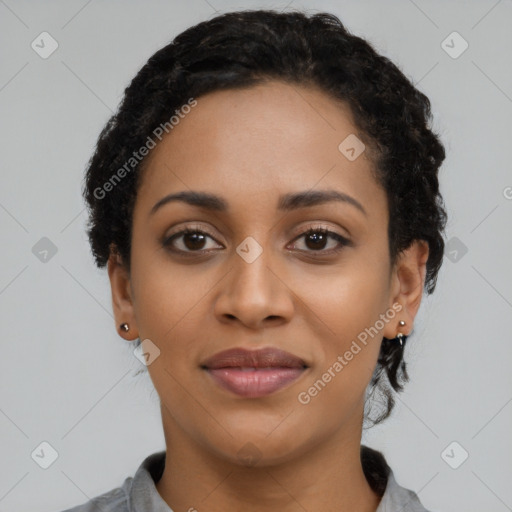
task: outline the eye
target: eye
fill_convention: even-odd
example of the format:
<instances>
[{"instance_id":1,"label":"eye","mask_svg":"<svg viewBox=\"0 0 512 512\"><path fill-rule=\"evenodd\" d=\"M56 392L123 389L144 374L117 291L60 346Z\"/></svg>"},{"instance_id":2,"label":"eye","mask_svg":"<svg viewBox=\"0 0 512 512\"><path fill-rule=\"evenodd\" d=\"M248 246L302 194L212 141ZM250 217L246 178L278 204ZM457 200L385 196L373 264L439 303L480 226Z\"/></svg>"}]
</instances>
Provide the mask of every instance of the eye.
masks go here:
<instances>
[{"instance_id":1,"label":"eye","mask_svg":"<svg viewBox=\"0 0 512 512\"><path fill-rule=\"evenodd\" d=\"M172 235L165 238L163 242L162 241L163 246L174 252L188 253L193 252L199 253L210 250L211 248L205 246L208 238L215 241L211 235L204 231L193 227L187 227L187 228Z\"/></svg>"},{"instance_id":2,"label":"eye","mask_svg":"<svg viewBox=\"0 0 512 512\"><path fill-rule=\"evenodd\" d=\"M351 245L351 241L346 238L333 231L320 227L312 227L295 239L296 240L303 238L306 249L297 249L306 252L318 252L323 255L332 253L336 253L340 251L346 246ZM333 244L326 250L329 240L336 242Z\"/></svg>"},{"instance_id":3,"label":"eye","mask_svg":"<svg viewBox=\"0 0 512 512\"><path fill-rule=\"evenodd\" d=\"M199 254L213 250L223 248L210 234L203 230L195 227L188 227L167 237L162 241L162 245L169 250L173 252L185 255L194 253ZM336 253L342 250L346 246L351 245L351 241L331 230L321 227L312 227L294 239L294 241L303 238L306 249L294 248L300 251L310 253L319 253L323 255ZM208 238L218 245L215 247L207 247ZM331 247L329 247L329 241L331 241Z\"/></svg>"}]
</instances>

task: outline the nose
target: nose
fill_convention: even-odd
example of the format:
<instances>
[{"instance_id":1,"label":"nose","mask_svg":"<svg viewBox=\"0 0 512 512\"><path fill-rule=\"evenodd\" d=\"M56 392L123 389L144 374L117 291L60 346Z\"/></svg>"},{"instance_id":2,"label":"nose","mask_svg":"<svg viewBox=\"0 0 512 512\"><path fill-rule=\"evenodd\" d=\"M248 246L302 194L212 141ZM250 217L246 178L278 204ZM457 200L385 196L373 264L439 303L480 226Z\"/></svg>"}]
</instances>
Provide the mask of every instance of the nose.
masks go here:
<instances>
[{"instance_id":1,"label":"nose","mask_svg":"<svg viewBox=\"0 0 512 512\"><path fill-rule=\"evenodd\" d=\"M229 263L231 269L221 283L220 292L216 298L214 310L216 316L221 323L239 323L252 330L258 330L267 326L285 324L291 320L294 310L293 291L282 265L278 265L275 261L271 261L270 250L263 250L259 257L250 263L235 252Z\"/></svg>"}]
</instances>

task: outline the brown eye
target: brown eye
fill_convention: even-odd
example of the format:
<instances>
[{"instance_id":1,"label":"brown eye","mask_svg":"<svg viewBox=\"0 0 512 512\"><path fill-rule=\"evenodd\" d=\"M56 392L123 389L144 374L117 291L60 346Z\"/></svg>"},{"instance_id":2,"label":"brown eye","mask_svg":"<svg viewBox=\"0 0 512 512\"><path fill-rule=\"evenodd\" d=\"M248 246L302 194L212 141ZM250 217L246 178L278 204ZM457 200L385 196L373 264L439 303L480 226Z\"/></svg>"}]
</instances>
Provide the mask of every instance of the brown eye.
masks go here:
<instances>
[{"instance_id":1,"label":"brown eye","mask_svg":"<svg viewBox=\"0 0 512 512\"><path fill-rule=\"evenodd\" d=\"M306 235L305 240L306 245L309 249L316 250L324 249L330 237L324 233L320 232L314 232Z\"/></svg>"},{"instance_id":2,"label":"brown eye","mask_svg":"<svg viewBox=\"0 0 512 512\"><path fill-rule=\"evenodd\" d=\"M186 248L190 250L199 250L204 248L206 238L204 234L198 232L194 233L187 233L183 235L183 243Z\"/></svg>"},{"instance_id":3,"label":"brown eye","mask_svg":"<svg viewBox=\"0 0 512 512\"><path fill-rule=\"evenodd\" d=\"M209 234L197 229L192 229L188 228L186 229L174 234L163 241L163 246L175 252L180 252L184 253L189 252L200 252L210 250L206 247L208 239L214 240Z\"/></svg>"},{"instance_id":4,"label":"brown eye","mask_svg":"<svg viewBox=\"0 0 512 512\"><path fill-rule=\"evenodd\" d=\"M322 254L327 254L340 251L344 246L351 245L351 242L337 233L324 228L311 228L295 239L297 240L303 238L306 249L297 249L304 252L318 252ZM334 240L336 242L330 247L326 249L330 240Z\"/></svg>"}]
</instances>

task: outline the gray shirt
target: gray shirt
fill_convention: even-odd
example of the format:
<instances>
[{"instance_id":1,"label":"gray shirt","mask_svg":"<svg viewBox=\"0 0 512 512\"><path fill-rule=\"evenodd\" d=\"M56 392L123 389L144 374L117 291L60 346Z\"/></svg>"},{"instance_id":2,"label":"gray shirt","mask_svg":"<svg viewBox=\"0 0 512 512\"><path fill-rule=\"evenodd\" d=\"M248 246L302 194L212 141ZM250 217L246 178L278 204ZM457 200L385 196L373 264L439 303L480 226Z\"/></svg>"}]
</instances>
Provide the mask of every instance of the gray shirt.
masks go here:
<instances>
[{"instance_id":1,"label":"gray shirt","mask_svg":"<svg viewBox=\"0 0 512 512\"><path fill-rule=\"evenodd\" d=\"M134 476L126 478L121 486L94 498L84 504L68 509L62 512L173 512L161 497L156 488L156 484L164 471L166 451L160 451L150 455L141 463ZM380 452L361 444L361 457L364 473L373 490L380 496L381 500L376 512L429 512L420 502L416 493L401 486L397 483L391 469Z\"/></svg>"}]
</instances>

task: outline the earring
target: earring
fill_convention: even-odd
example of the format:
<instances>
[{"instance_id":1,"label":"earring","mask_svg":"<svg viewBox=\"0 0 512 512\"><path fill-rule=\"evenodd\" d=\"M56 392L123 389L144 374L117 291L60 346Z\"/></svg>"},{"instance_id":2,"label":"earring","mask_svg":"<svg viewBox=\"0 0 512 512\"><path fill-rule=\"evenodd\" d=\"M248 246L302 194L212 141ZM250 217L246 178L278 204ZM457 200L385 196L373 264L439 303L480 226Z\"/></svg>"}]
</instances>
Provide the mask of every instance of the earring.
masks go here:
<instances>
[{"instance_id":1,"label":"earring","mask_svg":"<svg viewBox=\"0 0 512 512\"><path fill-rule=\"evenodd\" d=\"M403 346L403 341L404 343L407 338L408 337L401 332L398 332L396 338L394 339L397 339L400 343L401 346ZM401 327L405 326L406 322L402 320L398 323Z\"/></svg>"},{"instance_id":2,"label":"earring","mask_svg":"<svg viewBox=\"0 0 512 512\"><path fill-rule=\"evenodd\" d=\"M129 331L129 325L127 323L124 323L120 324L120 329L121 329L126 332Z\"/></svg>"}]
</instances>

